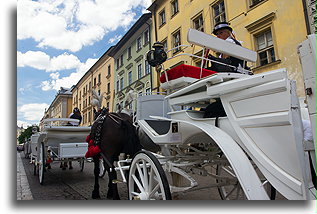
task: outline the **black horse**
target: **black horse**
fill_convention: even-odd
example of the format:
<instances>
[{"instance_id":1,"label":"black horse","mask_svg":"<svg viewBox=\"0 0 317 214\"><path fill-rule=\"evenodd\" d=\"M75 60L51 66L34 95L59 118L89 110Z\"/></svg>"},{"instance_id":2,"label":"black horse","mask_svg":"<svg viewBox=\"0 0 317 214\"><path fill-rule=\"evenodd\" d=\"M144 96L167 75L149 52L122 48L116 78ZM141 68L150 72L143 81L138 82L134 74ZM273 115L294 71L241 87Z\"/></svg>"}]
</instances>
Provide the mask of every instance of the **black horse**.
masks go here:
<instances>
[{"instance_id":1,"label":"black horse","mask_svg":"<svg viewBox=\"0 0 317 214\"><path fill-rule=\"evenodd\" d=\"M113 165L114 161L117 161L120 153L124 153L131 157L142 148L135 128L132 122L132 117L124 113L110 113L106 111L101 111L100 113L95 114L96 119L91 128L91 132L90 136L99 146L101 150L101 153L93 157L94 163L94 169L95 183L94 188L92 194L92 198L95 199L100 198L99 189L99 161L100 157L104 158L105 163L105 167L108 173L109 179L108 187L107 198L112 198L115 200L119 200L120 198L118 193L117 184L112 182L112 181L117 179L117 175Z\"/></svg>"}]
</instances>

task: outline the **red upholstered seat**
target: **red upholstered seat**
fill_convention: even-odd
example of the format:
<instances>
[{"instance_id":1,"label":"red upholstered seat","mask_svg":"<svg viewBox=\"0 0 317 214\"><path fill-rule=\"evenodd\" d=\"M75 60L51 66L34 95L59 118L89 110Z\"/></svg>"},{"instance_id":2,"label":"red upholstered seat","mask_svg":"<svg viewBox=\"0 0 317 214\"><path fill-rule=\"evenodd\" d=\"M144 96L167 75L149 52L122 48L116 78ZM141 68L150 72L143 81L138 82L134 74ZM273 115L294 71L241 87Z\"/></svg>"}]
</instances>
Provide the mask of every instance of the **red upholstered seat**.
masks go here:
<instances>
[{"instance_id":1,"label":"red upholstered seat","mask_svg":"<svg viewBox=\"0 0 317 214\"><path fill-rule=\"evenodd\" d=\"M168 81L173 80L182 77L189 77L197 79L201 78L200 77L201 69L202 68L189 65L181 64L167 71L166 72L168 76ZM215 71L210 70L206 69L202 69L202 78L216 73ZM166 82L165 72L164 71L160 78L160 82L162 83Z\"/></svg>"}]
</instances>

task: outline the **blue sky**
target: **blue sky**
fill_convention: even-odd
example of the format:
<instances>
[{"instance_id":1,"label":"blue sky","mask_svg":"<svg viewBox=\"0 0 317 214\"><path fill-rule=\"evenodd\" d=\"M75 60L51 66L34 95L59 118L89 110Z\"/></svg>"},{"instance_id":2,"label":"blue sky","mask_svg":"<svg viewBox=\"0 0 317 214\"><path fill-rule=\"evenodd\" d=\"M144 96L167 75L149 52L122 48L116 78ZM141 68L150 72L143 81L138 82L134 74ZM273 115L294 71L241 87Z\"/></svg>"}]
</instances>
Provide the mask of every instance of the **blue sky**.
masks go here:
<instances>
[{"instance_id":1,"label":"blue sky","mask_svg":"<svg viewBox=\"0 0 317 214\"><path fill-rule=\"evenodd\" d=\"M27 125L37 124L44 114L44 109L49 107L60 87L70 87L78 82L83 75L111 45L115 45L125 33L146 10L151 3L151 0L40 0L36 1L28 0L17 0L17 125L26 127Z\"/></svg>"}]
</instances>

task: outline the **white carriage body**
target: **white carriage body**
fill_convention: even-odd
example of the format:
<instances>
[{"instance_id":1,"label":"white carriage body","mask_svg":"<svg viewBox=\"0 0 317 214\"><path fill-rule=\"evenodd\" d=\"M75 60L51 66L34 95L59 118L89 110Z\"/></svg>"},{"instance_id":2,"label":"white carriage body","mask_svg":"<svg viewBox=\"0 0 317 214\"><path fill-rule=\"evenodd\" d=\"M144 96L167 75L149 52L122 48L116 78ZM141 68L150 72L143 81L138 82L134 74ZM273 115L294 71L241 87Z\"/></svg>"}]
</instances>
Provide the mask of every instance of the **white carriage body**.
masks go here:
<instances>
[{"instance_id":1,"label":"white carriage body","mask_svg":"<svg viewBox=\"0 0 317 214\"><path fill-rule=\"evenodd\" d=\"M168 155L168 151L164 154L164 147L169 145L186 144L191 143L194 136L204 133L221 148L231 165L248 199L268 199L261 183L248 157L251 158L269 182L287 199L298 200L316 199L316 191L312 181L307 149L304 141L301 108L296 92L295 82L288 79L287 72L284 68L278 70L250 76L236 73L218 73L193 82L189 85L167 96L159 105L157 102L151 106L165 106L167 102L172 110L168 113L154 114L151 118L138 116L138 124L151 140L162 147L163 155ZM220 40L201 32L190 29L188 35L189 42L249 61L256 61L256 53L228 42ZM214 118L203 118L203 112L191 110L179 110L180 106L201 107L206 107L211 100L219 97L228 117ZM308 106L315 137L315 118L316 114L315 95L308 100L314 103ZM146 103L138 101L138 109L150 108L151 100ZM307 77L307 85L315 84L315 69L308 72L314 73L314 77ZM308 58L313 62L316 70L315 58ZM312 57L305 52L301 56ZM314 153L315 148L310 148L310 151ZM155 124L166 120L166 123ZM168 88L168 83L163 86Z\"/></svg>"},{"instance_id":2,"label":"white carriage body","mask_svg":"<svg viewBox=\"0 0 317 214\"><path fill-rule=\"evenodd\" d=\"M33 147L40 148L42 141L47 149L49 147L56 157L60 159L63 158L84 158L85 154L88 149L88 144L85 140L87 136L90 132L90 127L74 126L66 126L67 122L79 122L75 119L63 118L53 118L44 120L41 128L41 132L34 134L32 140ZM39 157L39 149L37 149L36 156Z\"/></svg>"}]
</instances>

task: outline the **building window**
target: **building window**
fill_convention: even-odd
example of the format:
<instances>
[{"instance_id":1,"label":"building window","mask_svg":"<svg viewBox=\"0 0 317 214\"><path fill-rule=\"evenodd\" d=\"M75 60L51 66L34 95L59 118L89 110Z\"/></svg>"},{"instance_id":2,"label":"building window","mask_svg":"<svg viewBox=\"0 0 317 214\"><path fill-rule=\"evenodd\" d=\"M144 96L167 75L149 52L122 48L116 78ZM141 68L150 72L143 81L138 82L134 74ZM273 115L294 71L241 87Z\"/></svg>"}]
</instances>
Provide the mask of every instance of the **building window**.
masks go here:
<instances>
[{"instance_id":1,"label":"building window","mask_svg":"<svg viewBox=\"0 0 317 214\"><path fill-rule=\"evenodd\" d=\"M137 69L138 79L141 79L142 77L142 64L138 64Z\"/></svg>"},{"instance_id":2,"label":"building window","mask_svg":"<svg viewBox=\"0 0 317 214\"><path fill-rule=\"evenodd\" d=\"M174 0L171 2L171 6L172 12L171 10L172 17L178 13L179 11L178 4L178 0Z\"/></svg>"},{"instance_id":3,"label":"building window","mask_svg":"<svg viewBox=\"0 0 317 214\"><path fill-rule=\"evenodd\" d=\"M176 47L181 45L181 43L180 30L177 30L174 34L173 32L172 38L173 38L172 42L173 44L173 48L175 48L173 51L173 53L176 53L182 50L181 49L180 47Z\"/></svg>"},{"instance_id":4,"label":"building window","mask_svg":"<svg viewBox=\"0 0 317 214\"><path fill-rule=\"evenodd\" d=\"M120 58L120 67L123 66L123 55L121 55Z\"/></svg>"},{"instance_id":5,"label":"building window","mask_svg":"<svg viewBox=\"0 0 317 214\"><path fill-rule=\"evenodd\" d=\"M101 74L98 74L98 83L101 83Z\"/></svg>"},{"instance_id":6,"label":"building window","mask_svg":"<svg viewBox=\"0 0 317 214\"><path fill-rule=\"evenodd\" d=\"M110 91L110 83L107 83L107 92L109 95Z\"/></svg>"},{"instance_id":7,"label":"building window","mask_svg":"<svg viewBox=\"0 0 317 214\"><path fill-rule=\"evenodd\" d=\"M276 61L276 59L273 42L271 30L270 30L258 35L255 37L256 41L257 50L258 54L259 65L262 66L270 63Z\"/></svg>"},{"instance_id":8,"label":"building window","mask_svg":"<svg viewBox=\"0 0 317 214\"><path fill-rule=\"evenodd\" d=\"M132 55L131 51L131 47L132 46L128 47L127 52L127 58L128 60L131 59Z\"/></svg>"},{"instance_id":9,"label":"building window","mask_svg":"<svg viewBox=\"0 0 317 214\"><path fill-rule=\"evenodd\" d=\"M140 36L137 40L137 51L139 51L142 47L142 40Z\"/></svg>"},{"instance_id":10,"label":"building window","mask_svg":"<svg viewBox=\"0 0 317 214\"><path fill-rule=\"evenodd\" d=\"M144 45L147 45L149 42L149 30L146 30L144 33Z\"/></svg>"},{"instance_id":11,"label":"building window","mask_svg":"<svg viewBox=\"0 0 317 214\"><path fill-rule=\"evenodd\" d=\"M119 80L117 80L116 85L116 89L118 93L120 88L119 84Z\"/></svg>"},{"instance_id":12,"label":"building window","mask_svg":"<svg viewBox=\"0 0 317 214\"><path fill-rule=\"evenodd\" d=\"M145 62L145 75L150 74L150 70L151 68L147 60Z\"/></svg>"},{"instance_id":13,"label":"building window","mask_svg":"<svg viewBox=\"0 0 317 214\"><path fill-rule=\"evenodd\" d=\"M120 80L120 90L123 90L124 86L124 81L123 76Z\"/></svg>"},{"instance_id":14,"label":"building window","mask_svg":"<svg viewBox=\"0 0 317 214\"><path fill-rule=\"evenodd\" d=\"M132 81L132 71L129 71L128 74L128 85L131 85Z\"/></svg>"},{"instance_id":15,"label":"building window","mask_svg":"<svg viewBox=\"0 0 317 214\"><path fill-rule=\"evenodd\" d=\"M166 19L165 10L164 8L159 14L159 25L161 26L165 24L166 23Z\"/></svg>"},{"instance_id":16,"label":"building window","mask_svg":"<svg viewBox=\"0 0 317 214\"><path fill-rule=\"evenodd\" d=\"M222 22L226 21L225 7L224 2L225 1L221 1L216 4L212 6L213 14L214 25L220 22Z\"/></svg>"},{"instance_id":17,"label":"building window","mask_svg":"<svg viewBox=\"0 0 317 214\"><path fill-rule=\"evenodd\" d=\"M161 44L162 42L163 46L165 51L167 51L168 50L167 39L166 37L164 40L162 40Z\"/></svg>"},{"instance_id":18,"label":"building window","mask_svg":"<svg viewBox=\"0 0 317 214\"><path fill-rule=\"evenodd\" d=\"M112 75L111 74L111 65L108 65L108 76Z\"/></svg>"},{"instance_id":19,"label":"building window","mask_svg":"<svg viewBox=\"0 0 317 214\"><path fill-rule=\"evenodd\" d=\"M151 95L151 88L146 88L146 92L145 90L146 95Z\"/></svg>"},{"instance_id":20,"label":"building window","mask_svg":"<svg viewBox=\"0 0 317 214\"><path fill-rule=\"evenodd\" d=\"M96 85L96 78L94 78L93 83L94 88Z\"/></svg>"},{"instance_id":21,"label":"building window","mask_svg":"<svg viewBox=\"0 0 317 214\"><path fill-rule=\"evenodd\" d=\"M193 19L193 28L200 31L204 32L203 17L201 13L200 15Z\"/></svg>"},{"instance_id":22,"label":"building window","mask_svg":"<svg viewBox=\"0 0 317 214\"><path fill-rule=\"evenodd\" d=\"M266 0L250 0L250 8L251 8L264 1Z\"/></svg>"},{"instance_id":23,"label":"building window","mask_svg":"<svg viewBox=\"0 0 317 214\"><path fill-rule=\"evenodd\" d=\"M120 59L118 59L120 58L116 59L116 68L119 69L120 67Z\"/></svg>"}]
</instances>

